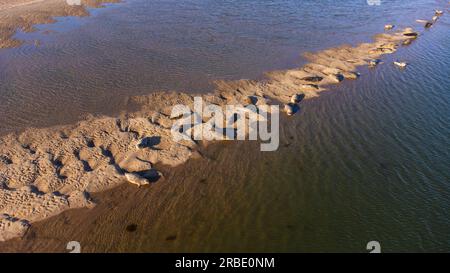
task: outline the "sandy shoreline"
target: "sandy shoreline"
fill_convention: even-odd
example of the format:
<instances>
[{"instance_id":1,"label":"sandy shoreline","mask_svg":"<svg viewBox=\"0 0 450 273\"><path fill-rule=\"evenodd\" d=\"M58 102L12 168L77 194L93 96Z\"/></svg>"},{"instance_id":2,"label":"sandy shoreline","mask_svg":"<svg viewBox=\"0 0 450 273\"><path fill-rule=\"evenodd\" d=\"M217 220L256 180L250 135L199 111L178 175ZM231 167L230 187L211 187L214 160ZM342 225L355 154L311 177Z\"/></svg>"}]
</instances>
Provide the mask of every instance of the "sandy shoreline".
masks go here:
<instances>
[{"instance_id":1,"label":"sandy shoreline","mask_svg":"<svg viewBox=\"0 0 450 273\"><path fill-rule=\"evenodd\" d=\"M9 0L7 1L0 1L0 11L12 8L14 8L28 5L43 2L47 0Z\"/></svg>"},{"instance_id":2,"label":"sandy shoreline","mask_svg":"<svg viewBox=\"0 0 450 273\"><path fill-rule=\"evenodd\" d=\"M183 164L192 158L202 158L201 146L193 141L174 142L170 131L173 121L170 117L171 107L179 103L192 106L194 94L166 92L130 98L130 103L139 105L139 110L131 113L123 113L117 117L89 117L75 124L41 129L30 128L21 133L12 133L0 138L0 216L0 241L24 235L31 224L59 214L64 211L75 208L90 208L95 206L89 195L117 187L127 181L126 174L132 174L145 179L157 179L158 166L162 165L166 168L174 168ZM305 54L309 63L300 68L267 73L267 80L259 81L245 80L216 82L217 86L213 93L197 95L207 102L221 106L232 104L247 105L251 104L262 105L278 103L287 104L293 95L302 94L306 99L316 97L330 85L338 83L345 79L358 79L357 67L366 65L386 54L394 53L406 41L411 42L419 35L412 28L402 30L390 30L376 36L373 43L364 43L354 47L346 46ZM64 5L50 14L36 17L30 15L25 18L37 18L20 22L12 20L5 26L0 25L0 33L7 34L0 47L18 46L20 42L11 39L13 31L10 25L31 30L33 24L51 22L51 16L84 15L85 9L69 9ZM151 147L138 147L142 140L149 137L158 137L160 142ZM48 4L61 5L60 1L48 0Z\"/></svg>"},{"instance_id":3,"label":"sandy shoreline","mask_svg":"<svg viewBox=\"0 0 450 273\"><path fill-rule=\"evenodd\" d=\"M31 32L35 31L34 25L39 24L47 24L55 22L54 17L75 16L83 17L89 15L87 8L101 7L103 3L116 3L121 1L119 0L83 0L81 6L72 6L67 4L65 0L14 0L10 1L0 1L0 49L16 47L22 45L24 42L13 38L17 30L19 29L25 32Z\"/></svg>"},{"instance_id":4,"label":"sandy shoreline","mask_svg":"<svg viewBox=\"0 0 450 273\"><path fill-rule=\"evenodd\" d=\"M211 207L212 200L227 199L231 191L238 191L244 185L239 185L247 177L251 163L260 161L271 162L275 161L279 154L260 152L258 142L247 143L239 142L228 142L226 143L215 143L205 148L201 148L203 158L191 159L185 164L176 167L156 166L165 175L163 179L148 186L139 188L128 184L123 184L113 189L91 195L97 205L91 209L84 208L69 210L43 221L34 223L23 238L16 238L0 243L0 252L66 252L67 241L78 240L82 246L82 252L178 252L181 244L192 237L189 230L180 231L184 221L194 218L199 218L196 206ZM146 247L136 242L144 237L151 239ZM249 158L246 164L233 164L237 158ZM286 141L293 142L282 131L282 143L286 146ZM138 231L129 231L128 226L136 224ZM283 124L287 125L293 121L283 117ZM98 225L102 225L102 229L94 229ZM170 222L175 216L178 220ZM193 251L205 251L203 250L193 249ZM144 233L147 229L151 234ZM112 241L108 238L118 238ZM190 245L187 243L183 249ZM292 128L286 125L286 129Z\"/></svg>"}]
</instances>

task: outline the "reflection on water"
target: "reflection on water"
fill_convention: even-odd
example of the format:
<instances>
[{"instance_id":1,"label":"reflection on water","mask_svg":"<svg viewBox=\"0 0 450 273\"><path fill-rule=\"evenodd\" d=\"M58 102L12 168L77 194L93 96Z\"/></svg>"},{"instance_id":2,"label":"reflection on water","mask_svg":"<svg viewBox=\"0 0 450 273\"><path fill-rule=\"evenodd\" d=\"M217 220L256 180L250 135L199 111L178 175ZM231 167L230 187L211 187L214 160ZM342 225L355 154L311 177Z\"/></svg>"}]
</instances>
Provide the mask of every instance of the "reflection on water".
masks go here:
<instances>
[{"instance_id":1,"label":"reflection on water","mask_svg":"<svg viewBox=\"0 0 450 273\"><path fill-rule=\"evenodd\" d=\"M449 251L450 215L450 169L448 165L450 157L450 59L448 55L450 19L445 15L441 21L412 45L401 49L376 69L361 68L362 77L358 81L345 82L319 98L304 102L301 115L289 120L282 132L282 146L277 153L254 153L259 149L242 144L211 154L212 160L225 168L196 167L204 174L195 187L188 183L189 173L176 177L175 185L160 186L128 196L126 210L111 211L106 217L96 216L91 232L82 232L86 242L97 242L97 250L110 251L126 250L157 251L365 251L366 242L379 240L383 251ZM119 98L158 89L207 90L210 79L260 77L264 71L297 65L299 52L370 39L371 34L379 32L384 24L411 25L416 19L430 17L439 1L383 1L381 7L369 6L363 1L319 1L144 1L136 0L95 12L94 17L83 19L62 19L61 23L41 28L59 30L45 38L42 47L25 46L0 53L1 125L3 129L32 123L41 124L50 114L52 121L66 120L85 111L109 112L108 105L117 106ZM406 70L400 71L390 63L397 58L411 63ZM132 233L125 231L124 223L138 225L137 231ZM28 113L33 113L31 121L26 120ZM103 249L101 242L110 246Z\"/></svg>"}]
</instances>

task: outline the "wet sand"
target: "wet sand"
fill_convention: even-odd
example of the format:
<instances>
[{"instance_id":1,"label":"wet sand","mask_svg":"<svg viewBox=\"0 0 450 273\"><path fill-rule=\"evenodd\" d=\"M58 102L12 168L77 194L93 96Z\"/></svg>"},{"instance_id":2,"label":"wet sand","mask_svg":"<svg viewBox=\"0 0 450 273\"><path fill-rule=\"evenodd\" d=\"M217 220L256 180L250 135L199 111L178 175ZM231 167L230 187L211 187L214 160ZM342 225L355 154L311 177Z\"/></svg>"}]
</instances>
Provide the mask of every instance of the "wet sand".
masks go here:
<instances>
[{"instance_id":1,"label":"wet sand","mask_svg":"<svg viewBox=\"0 0 450 273\"><path fill-rule=\"evenodd\" d=\"M200 158L191 159L185 164L175 167L155 166L164 174L164 178L148 186L138 188L127 183L110 190L91 195L97 205L89 210L84 208L69 210L46 220L35 223L22 238L16 238L0 244L0 249L4 252L68 252L65 247L69 241L79 241L83 252L204 252L209 250L200 244L202 232L207 238L209 230L222 227L209 227L210 221L198 207L209 208L207 215L215 215L220 218L224 229L231 222L228 216L238 210L248 213L258 214L258 210L254 211L246 207L241 208L234 204L240 204L234 199L243 194L253 197L259 195L251 188L260 183L252 179L254 173L267 173L274 184L281 184L283 179L270 169L278 167L274 162L284 162L295 159L295 154L275 153L259 152L259 142L234 141L225 143L215 143L198 149L204 155ZM281 117L280 149L286 151L298 148L301 142L296 135L297 126L292 126L301 120L301 114L294 117ZM223 252L244 251L268 251L283 250L283 246L272 245L264 250L255 245L241 245L237 239L235 244L223 242L223 238L217 238L216 248ZM288 223L279 222L287 229L295 228ZM191 226L192 221L197 224Z\"/></svg>"},{"instance_id":2,"label":"wet sand","mask_svg":"<svg viewBox=\"0 0 450 273\"><path fill-rule=\"evenodd\" d=\"M1 1L0 2L0 11L8 9L13 8L24 6L32 4L47 1L45 0L3 0Z\"/></svg>"},{"instance_id":3,"label":"wet sand","mask_svg":"<svg viewBox=\"0 0 450 273\"><path fill-rule=\"evenodd\" d=\"M182 165L191 159L206 160L202 146L189 139L177 144L173 139L170 130L174 120L170 118L170 112L173 106L180 103L192 107L194 94L163 92L144 96L129 98L129 104L138 106L137 112L123 113L117 117L92 116L73 125L62 126L40 129L31 128L20 134L9 134L0 139L1 162L0 212L4 214L0 220L0 239L5 240L26 234L30 225L57 215L69 209L92 208L97 203L100 208L92 212L103 212L102 203L91 199L90 195L117 187L127 181L132 182L128 175L132 175L135 179L149 183L163 179L179 181L181 176L173 176L172 170L179 168L183 173ZM346 79L355 80L359 77L357 66L369 65L385 54L392 54L403 44L408 44L416 39L420 34L412 29L408 29L388 31L375 37L374 42L361 44L355 47L344 46L304 55L311 62L300 68L270 72L265 80L259 81L246 80L234 81L219 81L214 92L200 95L204 101L223 107L230 104L251 105L284 104L288 106L292 96L301 95L308 99L316 97L331 84L336 84ZM140 147L140 143L150 137L155 137L160 140L149 147ZM31 27L35 20L22 25ZM134 188L132 194L141 191ZM39 19L51 17L47 15ZM158 171L163 173L162 179Z\"/></svg>"},{"instance_id":4,"label":"wet sand","mask_svg":"<svg viewBox=\"0 0 450 273\"><path fill-rule=\"evenodd\" d=\"M11 1L0 1L0 49L20 46L24 42L13 38L14 34L19 30L26 32L31 32L35 31L34 25L39 24L45 24L54 23L55 21L54 17L75 16L79 16L80 17L89 15L87 8L100 7L104 3L116 3L121 1L119 0L83 0L80 6L69 6L65 0L13 0Z\"/></svg>"},{"instance_id":5,"label":"wet sand","mask_svg":"<svg viewBox=\"0 0 450 273\"><path fill-rule=\"evenodd\" d=\"M34 224L23 238L16 238L1 244L0 249L5 252L67 252L66 248L67 242L74 240L79 241L82 246L82 252L147 252L151 251L166 252L172 252L179 251L180 245L189 246L188 240L195 240L189 230L181 228L185 219L198 218L196 206L211 206L210 199L223 200L229 198L230 191L246 185L236 185L236 181L243 181L249 174L250 168L249 164L235 164L236 158L242 158L243 154L253 160L246 161L266 160L270 162L274 154L258 152L258 143L233 143L215 144L206 149L203 158L190 160L187 164L173 168L162 168L165 178L149 186L138 188L129 184L123 184L111 190L93 195L93 199L98 203L94 209L78 209L66 211L59 215L44 221ZM143 243L137 243L138 239L149 238ZM131 232L129 227L136 224L136 230ZM191 251L202 251L196 248ZM198 220L202 222L208 219Z\"/></svg>"}]
</instances>

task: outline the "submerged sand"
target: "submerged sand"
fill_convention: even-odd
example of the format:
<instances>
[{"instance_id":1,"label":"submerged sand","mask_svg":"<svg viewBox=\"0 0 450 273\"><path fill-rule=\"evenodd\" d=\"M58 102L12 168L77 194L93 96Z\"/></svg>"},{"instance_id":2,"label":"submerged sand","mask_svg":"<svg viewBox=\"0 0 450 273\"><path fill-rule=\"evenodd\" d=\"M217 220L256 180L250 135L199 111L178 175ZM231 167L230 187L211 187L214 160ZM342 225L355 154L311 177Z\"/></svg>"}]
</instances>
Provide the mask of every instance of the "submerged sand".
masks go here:
<instances>
[{"instance_id":1,"label":"submerged sand","mask_svg":"<svg viewBox=\"0 0 450 273\"><path fill-rule=\"evenodd\" d=\"M154 165L173 167L179 166L192 157L202 157L199 143L191 139L178 142L173 141L171 130L174 120L170 118L172 107L180 103L192 107L195 96L201 96L205 102L220 106L240 104L244 106L252 104L262 105L283 103L287 105L293 95L302 95L306 98L316 97L331 84L336 84L346 79L354 80L358 78L357 67L371 64L383 55L393 53L403 44L408 44L417 37L418 33L408 28L401 30L387 31L374 37L374 42L352 46L347 45L318 52L305 54L309 63L300 68L268 73L266 79L260 81L246 80L216 82L216 90L207 94L191 94L176 92L163 92L130 98L128 103L139 105L138 110L130 113L123 113L117 117L99 116L92 116L75 124L41 129L30 128L21 133L12 133L0 138L0 216L0 241L7 240L24 234L32 223L45 219L72 208L91 207L95 205L90 198L90 194L112 189L125 182L134 180L147 181L159 179L160 174ZM53 15L47 14L31 18L40 18L36 21L49 20ZM159 139L150 145L139 145L149 138ZM37 22L32 20L24 22L24 26L30 27ZM73 9L65 7L59 10L65 12ZM11 43L18 43L9 37Z\"/></svg>"}]
</instances>

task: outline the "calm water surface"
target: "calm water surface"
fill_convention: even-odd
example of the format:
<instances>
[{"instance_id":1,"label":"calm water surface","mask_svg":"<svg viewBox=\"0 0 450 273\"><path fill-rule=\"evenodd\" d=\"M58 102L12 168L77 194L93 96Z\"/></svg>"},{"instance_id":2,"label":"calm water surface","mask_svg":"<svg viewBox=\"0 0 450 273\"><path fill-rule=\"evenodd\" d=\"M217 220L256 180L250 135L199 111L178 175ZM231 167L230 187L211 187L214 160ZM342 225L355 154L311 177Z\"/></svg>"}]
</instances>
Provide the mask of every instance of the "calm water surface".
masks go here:
<instances>
[{"instance_id":1,"label":"calm water surface","mask_svg":"<svg viewBox=\"0 0 450 273\"><path fill-rule=\"evenodd\" d=\"M218 182L224 173L216 174L214 169L204 170L209 182L201 202L191 203L193 193L188 190L170 192L171 200L163 213L149 223L141 225L144 230L134 241L126 240L121 242L142 250L181 251L364 251L367 241L379 240L384 251L450 251L450 54L450 20L447 13L436 25L411 46L402 49L375 70L361 69L362 77L358 81L346 82L317 99L305 102L300 115L289 122L283 130L282 145L278 152L268 155L231 147L228 155L219 154L217 159L225 162L249 162L230 169L230 184ZM130 0L125 3L111 5L104 9L93 10L90 18L61 18L57 24L40 26L40 30L56 30L51 34L17 34L31 43L19 48L0 51L0 130L7 131L30 125L39 126L75 120L84 113L113 113L126 96L170 89L199 91L208 90L213 79L260 78L265 71L298 66L303 62L299 53L343 44L367 41L387 23L420 27L414 20L433 16L434 7L445 7L446 1L419 0L415 1L382 1L382 6L368 6L365 1L282 1L154 1ZM179 236L169 247L164 247L167 226ZM390 65L396 58L408 61L411 65L403 72ZM43 44L36 49L32 42L38 37Z\"/></svg>"},{"instance_id":2,"label":"calm water surface","mask_svg":"<svg viewBox=\"0 0 450 273\"><path fill-rule=\"evenodd\" d=\"M266 1L254 0L236 1L174 0L129 0L119 4L111 4L105 9L91 9L92 16L84 18L60 18L58 24L37 26L40 31L32 34L18 33L18 38L27 40L28 44L19 48L0 51L0 133L29 126L43 126L72 122L86 113L112 113L122 106L123 97L160 90L178 90L199 92L211 89L211 81L221 79L259 78L267 71L297 66L302 62L301 53L347 43L357 43L369 40L373 34L381 32L387 22L400 26L411 25L418 18L429 18L440 1L425 0L417 1L385 1L379 6L370 6L364 1L317 1L313 0L297 1ZM36 48L34 40L41 40L41 45Z\"/></svg>"}]
</instances>

